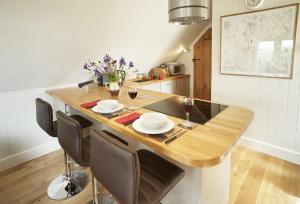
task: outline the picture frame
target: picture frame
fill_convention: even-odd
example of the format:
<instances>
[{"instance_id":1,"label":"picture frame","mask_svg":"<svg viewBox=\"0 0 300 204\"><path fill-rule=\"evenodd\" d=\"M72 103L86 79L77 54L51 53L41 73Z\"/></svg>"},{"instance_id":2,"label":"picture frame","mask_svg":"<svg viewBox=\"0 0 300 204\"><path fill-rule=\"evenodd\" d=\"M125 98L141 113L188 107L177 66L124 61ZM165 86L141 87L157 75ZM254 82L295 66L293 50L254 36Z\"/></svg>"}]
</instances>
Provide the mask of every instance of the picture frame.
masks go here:
<instances>
[{"instance_id":1,"label":"picture frame","mask_svg":"<svg viewBox=\"0 0 300 204\"><path fill-rule=\"evenodd\" d=\"M284 6L235 14L221 16L221 21L220 25L221 29L220 48L220 74L236 75L283 78L291 79L293 74L293 67L295 51L297 26L299 4L293 4Z\"/></svg>"}]
</instances>

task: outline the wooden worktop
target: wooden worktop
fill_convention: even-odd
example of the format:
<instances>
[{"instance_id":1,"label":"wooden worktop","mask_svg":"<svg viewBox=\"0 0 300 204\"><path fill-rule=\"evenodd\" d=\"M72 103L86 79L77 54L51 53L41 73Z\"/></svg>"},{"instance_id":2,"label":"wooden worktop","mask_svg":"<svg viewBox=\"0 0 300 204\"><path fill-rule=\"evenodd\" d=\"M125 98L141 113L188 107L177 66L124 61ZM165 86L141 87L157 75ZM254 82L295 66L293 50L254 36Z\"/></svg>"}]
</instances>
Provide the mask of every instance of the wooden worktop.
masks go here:
<instances>
[{"instance_id":1,"label":"wooden worktop","mask_svg":"<svg viewBox=\"0 0 300 204\"><path fill-rule=\"evenodd\" d=\"M174 141L168 144L155 140L150 137L135 131L130 127L122 125L114 121L117 118L108 119L87 109L81 108L80 105L84 103L100 99L106 99L111 98L105 87L94 86L90 86L88 91L84 88L66 88L46 91L48 94L65 103L84 114L118 131L123 135L134 139L154 149L158 154L162 154L183 164L194 167L206 167L219 164L231 150L253 119L253 112L245 108L234 106L230 106L223 111L204 125L198 125ZM174 96L174 95L143 90L139 90L138 96L135 100L135 105L140 107ZM122 103L127 106L130 102L130 99L127 93L127 87L123 87L118 99ZM182 119L169 116L176 123L181 122ZM141 108L136 111L139 112L149 112L149 110ZM148 96L144 98L140 98L143 96Z\"/></svg>"},{"instance_id":2,"label":"wooden worktop","mask_svg":"<svg viewBox=\"0 0 300 204\"><path fill-rule=\"evenodd\" d=\"M134 82L134 81L139 80L141 79L137 78L131 79L126 81L125 84L132 87L133 86L138 86L152 84L158 83L166 81L175 80L177 79L190 77L190 75L186 74L180 74L182 75L178 75L166 77L164 79L160 80L151 80L139 83L138 82Z\"/></svg>"}]
</instances>

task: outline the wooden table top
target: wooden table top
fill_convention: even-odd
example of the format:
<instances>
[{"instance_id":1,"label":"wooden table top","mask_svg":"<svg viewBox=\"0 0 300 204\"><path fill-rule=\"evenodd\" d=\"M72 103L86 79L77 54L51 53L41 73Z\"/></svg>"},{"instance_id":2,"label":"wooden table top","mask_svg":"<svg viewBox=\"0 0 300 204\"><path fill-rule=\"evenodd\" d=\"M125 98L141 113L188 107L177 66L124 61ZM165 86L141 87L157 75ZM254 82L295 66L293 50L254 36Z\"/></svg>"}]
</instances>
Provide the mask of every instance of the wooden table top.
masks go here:
<instances>
[{"instance_id":1,"label":"wooden table top","mask_svg":"<svg viewBox=\"0 0 300 204\"><path fill-rule=\"evenodd\" d=\"M87 109L80 107L81 104L101 99L101 100L111 98L105 87L100 87L92 85L88 90L84 88L80 89L76 87L74 88L66 88L46 91L48 94L61 101L91 118L116 130L126 137L132 138L148 146L153 149L158 153L168 157L187 166L198 167L204 167L213 166L219 164L236 143L253 119L254 113L245 108L234 106L230 106L206 123L207 124L197 126L169 144L155 140L150 137L135 131L130 127L120 124L115 121L117 118L108 119ZM141 107L173 96L175 95L155 92L144 90L139 90L137 98L134 100L136 106ZM131 100L127 93L127 87L123 87L117 99L124 105L129 105ZM169 116L175 123L182 122L182 119ZM150 112L147 109L141 108L136 112Z\"/></svg>"}]
</instances>

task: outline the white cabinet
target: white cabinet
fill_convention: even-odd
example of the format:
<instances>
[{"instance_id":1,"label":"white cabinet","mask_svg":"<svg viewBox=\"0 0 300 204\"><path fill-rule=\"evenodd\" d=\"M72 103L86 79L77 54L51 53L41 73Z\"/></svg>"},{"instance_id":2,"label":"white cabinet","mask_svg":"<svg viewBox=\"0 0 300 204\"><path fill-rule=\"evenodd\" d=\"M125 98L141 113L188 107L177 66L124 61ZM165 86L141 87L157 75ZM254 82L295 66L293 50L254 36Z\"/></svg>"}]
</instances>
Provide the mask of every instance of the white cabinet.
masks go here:
<instances>
[{"instance_id":1,"label":"white cabinet","mask_svg":"<svg viewBox=\"0 0 300 204\"><path fill-rule=\"evenodd\" d=\"M154 91L163 93L180 95L184 96L188 96L189 94L189 78L187 77L183 77L181 78L170 80L154 83L149 84L147 85L143 85L142 88L146 90Z\"/></svg>"},{"instance_id":2,"label":"white cabinet","mask_svg":"<svg viewBox=\"0 0 300 204\"><path fill-rule=\"evenodd\" d=\"M143 85L142 88L146 90L154 91L159 92L161 91L161 83L152 83L154 84Z\"/></svg>"},{"instance_id":3,"label":"white cabinet","mask_svg":"<svg viewBox=\"0 0 300 204\"><path fill-rule=\"evenodd\" d=\"M161 82L161 92L164 93L172 94L176 93L176 80L171 80L167 81Z\"/></svg>"}]
</instances>

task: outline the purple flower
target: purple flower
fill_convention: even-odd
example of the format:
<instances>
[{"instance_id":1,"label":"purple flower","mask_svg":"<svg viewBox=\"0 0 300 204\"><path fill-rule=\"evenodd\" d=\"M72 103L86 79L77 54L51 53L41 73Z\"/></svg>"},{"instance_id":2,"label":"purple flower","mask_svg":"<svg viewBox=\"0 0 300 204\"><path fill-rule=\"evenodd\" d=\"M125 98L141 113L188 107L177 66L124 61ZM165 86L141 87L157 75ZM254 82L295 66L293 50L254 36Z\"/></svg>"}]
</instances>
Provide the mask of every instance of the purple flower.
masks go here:
<instances>
[{"instance_id":1,"label":"purple flower","mask_svg":"<svg viewBox=\"0 0 300 204\"><path fill-rule=\"evenodd\" d=\"M134 65L132 61L131 60L129 64L129 68L135 67L134 66Z\"/></svg>"},{"instance_id":2,"label":"purple flower","mask_svg":"<svg viewBox=\"0 0 300 204\"><path fill-rule=\"evenodd\" d=\"M106 54L103 59L104 64L105 63L109 63L111 59L111 57L107 54Z\"/></svg>"},{"instance_id":3,"label":"purple flower","mask_svg":"<svg viewBox=\"0 0 300 204\"><path fill-rule=\"evenodd\" d=\"M84 71L85 70L91 71L90 66L88 63L85 63L83 67Z\"/></svg>"},{"instance_id":4,"label":"purple flower","mask_svg":"<svg viewBox=\"0 0 300 204\"><path fill-rule=\"evenodd\" d=\"M110 69L106 66L104 67L103 68L106 74L107 72L108 74L108 69Z\"/></svg>"},{"instance_id":5,"label":"purple flower","mask_svg":"<svg viewBox=\"0 0 300 204\"><path fill-rule=\"evenodd\" d=\"M120 67L121 66L125 66L126 64L125 58L121 57L120 61L119 62Z\"/></svg>"},{"instance_id":6,"label":"purple flower","mask_svg":"<svg viewBox=\"0 0 300 204\"><path fill-rule=\"evenodd\" d=\"M100 73L98 69L94 69L94 72L95 76L98 76L99 74Z\"/></svg>"}]
</instances>

